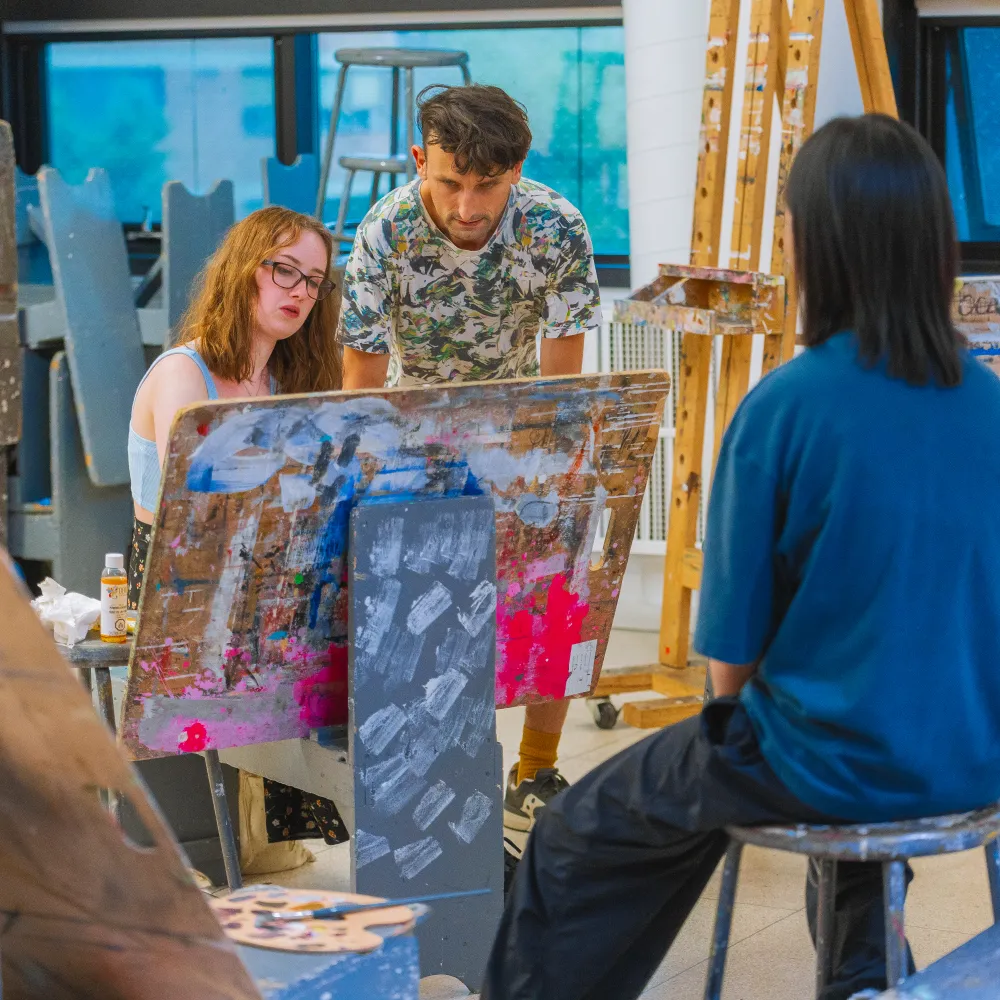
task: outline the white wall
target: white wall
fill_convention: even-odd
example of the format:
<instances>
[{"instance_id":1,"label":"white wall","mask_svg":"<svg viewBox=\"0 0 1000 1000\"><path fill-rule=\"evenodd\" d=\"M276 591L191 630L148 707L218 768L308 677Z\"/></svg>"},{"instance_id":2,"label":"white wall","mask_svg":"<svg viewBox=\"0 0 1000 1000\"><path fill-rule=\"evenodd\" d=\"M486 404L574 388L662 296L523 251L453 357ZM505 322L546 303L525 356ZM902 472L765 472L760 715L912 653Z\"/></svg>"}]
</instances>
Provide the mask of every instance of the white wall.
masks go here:
<instances>
[{"instance_id":1,"label":"white wall","mask_svg":"<svg viewBox=\"0 0 1000 1000\"><path fill-rule=\"evenodd\" d=\"M634 287L651 281L660 262L688 263L709 11L709 0L624 0L631 273ZM863 108L842 1L828 0L826 11L817 98L817 126L837 115L861 114ZM616 622L617 627L658 630L662 587L662 557L633 554L623 585ZM745 54L751 0L742 0L739 50L734 90L733 123L740 122ZM733 190L738 129L734 128L730 150L727 190ZM723 220L722 253L728 254L732 209L731 197ZM764 247L769 248L773 227L769 218L765 220ZM773 213L775 180L772 175L769 216ZM767 248L762 257L762 268L770 262ZM772 171L776 164L776 150L772 152ZM754 366L759 371L759 349Z\"/></svg>"}]
</instances>

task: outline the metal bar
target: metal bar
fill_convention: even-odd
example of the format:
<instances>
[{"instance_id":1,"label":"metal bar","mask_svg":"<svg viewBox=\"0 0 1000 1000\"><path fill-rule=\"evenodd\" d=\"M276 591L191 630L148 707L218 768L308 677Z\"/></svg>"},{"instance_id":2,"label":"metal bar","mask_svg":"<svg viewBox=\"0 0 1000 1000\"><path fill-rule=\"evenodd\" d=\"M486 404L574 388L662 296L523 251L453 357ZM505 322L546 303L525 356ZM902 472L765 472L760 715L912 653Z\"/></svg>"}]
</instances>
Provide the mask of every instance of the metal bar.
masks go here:
<instances>
[{"instance_id":1,"label":"metal bar","mask_svg":"<svg viewBox=\"0 0 1000 1000\"><path fill-rule=\"evenodd\" d=\"M98 703L102 718L114 735L116 732L116 725L110 667L95 667Z\"/></svg>"},{"instance_id":2,"label":"metal bar","mask_svg":"<svg viewBox=\"0 0 1000 1000\"><path fill-rule=\"evenodd\" d=\"M815 941L816 957L816 996L819 997L832 977L833 967L834 920L835 914L837 861L828 859L817 859L818 885Z\"/></svg>"},{"instance_id":3,"label":"metal bar","mask_svg":"<svg viewBox=\"0 0 1000 1000\"><path fill-rule=\"evenodd\" d=\"M407 118L406 124L407 146L408 152L415 144L415 116L414 71L412 67L407 67L405 71L405 103ZM410 181L415 177L415 166L411 155L407 161L407 176Z\"/></svg>"},{"instance_id":4,"label":"metal bar","mask_svg":"<svg viewBox=\"0 0 1000 1000\"><path fill-rule=\"evenodd\" d=\"M887 984L890 989L901 984L907 972L904 912L906 885L906 870L904 861L892 861L883 864L883 876L885 915L886 969Z\"/></svg>"},{"instance_id":5,"label":"metal bar","mask_svg":"<svg viewBox=\"0 0 1000 1000\"><path fill-rule=\"evenodd\" d=\"M996 838L985 845L985 851L988 877L993 914L995 923L1000 923L1000 843Z\"/></svg>"},{"instance_id":6,"label":"metal bar","mask_svg":"<svg viewBox=\"0 0 1000 1000\"><path fill-rule=\"evenodd\" d=\"M398 154L399 146L399 123L400 101L400 67L392 67L392 85L390 119L390 155L394 156ZM396 187L396 174L390 174L390 191Z\"/></svg>"},{"instance_id":7,"label":"metal bar","mask_svg":"<svg viewBox=\"0 0 1000 1000\"><path fill-rule=\"evenodd\" d=\"M356 170L348 170L346 175L345 184L338 209L338 213L333 236L343 242L344 232L347 222L347 215L349 207L349 202Z\"/></svg>"},{"instance_id":8,"label":"metal bar","mask_svg":"<svg viewBox=\"0 0 1000 1000\"><path fill-rule=\"evenodd\" d=\"M705 991L705 1000L720 1000L737 886L741 856L743 847L742 843L732 840L728 848L720 886L718 904L712 942L709 970Z\"/></svg>"},{"instance_id":9,"label":"metal bar","mask_svg":"<svg viewBox=\"0 0 1000 1000\"><path fill-rule=\"evenodd\" d=\"M217 750L205 750L204 757L208 776L227 881L230 890L235 891L243 886L239 862L239 856L229 811L221 763Z\"/></svg>"},{"instance_id":10,"label":"metal bar","mask_svg":"<svg viewBox=\"0 0 1000 1000\"><path fill-rule=\"evenodd\" d=\"M328 132L325 143L318 189L315 214L316 218L322 221L326 200L326 194L332 162L334 145L346 82L348 65L344 64L340 68Z\"/></svg>"}]
</instances>

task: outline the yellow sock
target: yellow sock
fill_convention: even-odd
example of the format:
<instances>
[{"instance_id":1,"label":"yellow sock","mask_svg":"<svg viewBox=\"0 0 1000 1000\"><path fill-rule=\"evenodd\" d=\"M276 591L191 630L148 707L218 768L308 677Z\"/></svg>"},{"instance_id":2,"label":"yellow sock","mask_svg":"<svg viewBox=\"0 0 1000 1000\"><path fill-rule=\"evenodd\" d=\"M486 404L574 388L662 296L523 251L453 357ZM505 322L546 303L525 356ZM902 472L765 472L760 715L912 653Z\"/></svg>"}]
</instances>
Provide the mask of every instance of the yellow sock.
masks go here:
<instances>
[{"instance_id":1,"label":"yellow sock","mask_svg":"<svg viewBox=\"0 0 1000 1000\"><path fill-rule=\"evenodd\" d=\"M543 732L524 727L519 751L518 782L533 779L540 769L555 767L557 754L561 734Z\"/></svg>"}]
</instances>

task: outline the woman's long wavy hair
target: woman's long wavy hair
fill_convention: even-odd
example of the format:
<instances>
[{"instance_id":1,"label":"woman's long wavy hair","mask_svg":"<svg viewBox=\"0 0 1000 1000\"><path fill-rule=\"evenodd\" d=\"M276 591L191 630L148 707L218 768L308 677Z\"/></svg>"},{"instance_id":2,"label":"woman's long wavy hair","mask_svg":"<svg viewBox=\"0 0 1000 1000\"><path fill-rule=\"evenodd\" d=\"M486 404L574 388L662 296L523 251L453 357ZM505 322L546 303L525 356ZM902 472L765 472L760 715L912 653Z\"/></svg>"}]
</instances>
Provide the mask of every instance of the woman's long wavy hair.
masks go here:
<instances>
[{"instance_id":1,"label":"woman's long wavy hair","mask_svg":"<svg viewBox=\"0 0 1000 1000\"><path fill-rule=\"evenodd\" d=\"M213 374L239 383L253 377L253 340L258 294L255 274L258 267L282 249L295 243L307 231L320 236L327 251L327 271L329 277L335 248L330 232L318 220L278 206L270 206L252 213L232 227L200 276L196 292L182 321L179 343L198 342L198 351ZM341 354L336 335L341 290L337 286L331 294L315 303L303 325L295 334L277 343L269 361L269 370L281 393L298 393L341 389L342 379Z\"/></svg>"}]
</instances>

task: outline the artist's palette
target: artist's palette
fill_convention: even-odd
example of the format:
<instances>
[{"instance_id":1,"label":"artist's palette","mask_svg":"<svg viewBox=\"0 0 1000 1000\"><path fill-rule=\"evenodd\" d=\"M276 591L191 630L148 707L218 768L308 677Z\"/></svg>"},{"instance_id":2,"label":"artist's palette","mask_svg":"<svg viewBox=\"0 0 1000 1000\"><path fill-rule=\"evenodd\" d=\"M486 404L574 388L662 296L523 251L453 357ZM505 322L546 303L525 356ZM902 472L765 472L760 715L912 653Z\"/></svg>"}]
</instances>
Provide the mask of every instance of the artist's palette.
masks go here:
<instances>
[{"instance_id":1,"label":"artist's palette","mask_svg":"<svg viewBox=\"0 0 1000 1000\"><path fill-rule=\"evenodd\" d=\"M348 914L340 918L281 922L267 920L266 914L275 911L303 912L348 903L372 903L381 901L376 897L316 890L292 890L272 885L261 885L240 890L224 898L212 900L212 907L229 939L238 944L283 951L318 953L355 953L372 951L381 945L384 937L410 929L425 910L422 906L397 906ZM384 928L382 934L370 929L374 927Z\"/></svg>"}]
</instances>

